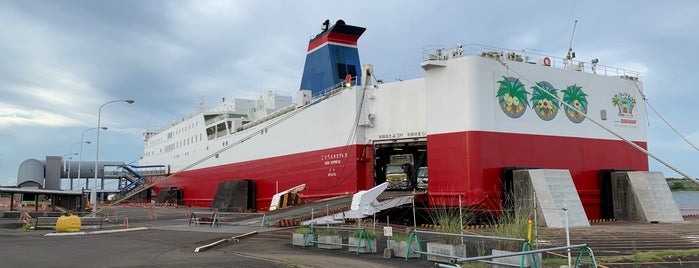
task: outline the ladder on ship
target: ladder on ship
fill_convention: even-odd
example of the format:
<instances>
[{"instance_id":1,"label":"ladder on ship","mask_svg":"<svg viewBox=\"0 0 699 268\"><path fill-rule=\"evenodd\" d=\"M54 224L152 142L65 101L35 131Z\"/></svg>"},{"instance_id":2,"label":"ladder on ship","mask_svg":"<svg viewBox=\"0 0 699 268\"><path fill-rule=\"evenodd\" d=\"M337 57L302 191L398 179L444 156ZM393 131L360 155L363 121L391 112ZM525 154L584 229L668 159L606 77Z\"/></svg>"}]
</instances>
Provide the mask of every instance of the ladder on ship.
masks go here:
<instances>
[{"instance_id":1,"label":"ladder on ship","mask_svg":"<svg viewBox=\"0 0 699 268\"><path fill-rule=\"evenodd\" d=\"M145 179L149 177L160 176L165 176L169 174L168 167L165 165L148 165L144 166L126 165L122 165L118 166L119 170L120 168L119 177L124 179L128 182L120 191L117 197L122 197L127 195L132 192L144 190L142 189L149 186L145 183Z\"/></svg>"}]
</instances>

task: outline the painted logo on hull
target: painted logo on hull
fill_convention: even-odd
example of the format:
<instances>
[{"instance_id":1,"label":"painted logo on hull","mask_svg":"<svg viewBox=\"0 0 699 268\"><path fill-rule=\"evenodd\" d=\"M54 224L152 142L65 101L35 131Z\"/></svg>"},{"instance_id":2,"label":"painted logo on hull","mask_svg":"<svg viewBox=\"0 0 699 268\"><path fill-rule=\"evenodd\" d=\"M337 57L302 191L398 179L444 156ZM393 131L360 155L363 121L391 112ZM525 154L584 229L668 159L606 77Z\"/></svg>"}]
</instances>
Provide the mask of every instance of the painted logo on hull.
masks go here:
<instances>
[{"instance_id":1,"label":"painted logo on hull","mask_svg":"<svg viewBox=\"0 0 699 268\"><path fill-rule=\"evenodd\" d=\"M571 122L576 123L580 123L584 121L585 117L583 114L587 114L588 103L587 98L588 95L584 93L581 87L574 84L561 91L564 95L562 101L568 104L564 109L566 115ZM572 110L571 106L576 108Z\"/></svg>"},{"instance_id":2,"label":"painted logo on hull","mask_svg":"<svg viewBox=\"0 0 699 268\"><path fill-rule=\"evenodd\" d=\"M615 106L618 110L618 117L633 118L633 111L636 105L636 101L634 97L630 94L625 92L621 92L614 95L611 101L613 106Z\"/></svg>"},{"instance_id":3,"label":"painted logo on hull","mask_svg":"<svg viewBox=\"0 0 699 268\"><path fill-rule=\"evenodd\" d=\"M531 102L532 108L540 119L546 121L550 121L554 119L561 108L561 104L559 100L558 91L553 85L546 81L540 81L531 87L532 93L526 91L524 85L520 82L519 78L502 76L502 80L498 81L499 86L496 97L499 105L503 112L508 116L515 119L522 116ZM564 94L561 100L567 105L563 108L567 118L574 123L580 123L584 121L588 108L588 96L579 85L573 84L560 91ZM532 94L531 99L527 100L528 94Z\"/></svg>"},{"instance_id":4,"label":"painted logo on hull","mask_svg":"<svg viewBox=\"0 0 699 268\"><path fill-rule=\"evenodd\" d=\"M636 99L630 94L626 92L621 92L614 95L611 100L611 104L616 107L618 112L619 120L614 122L619 126L624 127L635 127L637 123L634 114L634 110L636 103Z\"/></svg>"},{"instance_id":5,"label":"painted logo on hull","mask_svg":"<svg viewBox=\"0 0 699 268\"><path fill-rule=\"evenodd\" d=\"M553 87L550 83L545 81L541 81L532 86L533 92L531 99L531 103L535 112L536 112L537 116L543 120L548 121L552 120L557 114L560 108L559 104L558 97L557 89Z\"/></svg>"},{"instance_id":6,"label":"painted logo on hull","mask_svg":"<svg viewBox=\"0 0 699 268\"><path fill-rule=\"evenodd\" d=\"M528 92L524 89L524 85L520 82L518 78L510 77L503 77L503 80L499 81L500 86L496 96L499 101L499 105L505 114L512 118L519 118L524 114L528 105L527 98Z\"/></svg>"}]
</instances>

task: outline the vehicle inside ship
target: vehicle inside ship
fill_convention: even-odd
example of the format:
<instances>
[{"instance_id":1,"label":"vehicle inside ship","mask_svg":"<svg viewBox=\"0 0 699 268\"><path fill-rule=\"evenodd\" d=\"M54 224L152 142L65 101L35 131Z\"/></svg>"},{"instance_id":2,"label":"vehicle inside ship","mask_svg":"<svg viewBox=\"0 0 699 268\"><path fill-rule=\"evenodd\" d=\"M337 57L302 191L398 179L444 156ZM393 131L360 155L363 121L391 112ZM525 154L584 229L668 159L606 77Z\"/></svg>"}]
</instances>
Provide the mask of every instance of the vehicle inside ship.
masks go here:
<instances>
[{"instance_id":1,"label":"vehicle inside ship","mask_svg":"<svg viewBox=\"0 0 699 268\"><path fill-rule=\"evenodd\" d=\"M373 143L374 151L374 181L376 186L387 181L387 170L390 175L392 168L391 161L397 156L403 156L408 155L411 160L401 163L402 168L401 172L406 172L410 182L408 186L402 190L412 190L417 188L417 184L418 170L422 167L427 167L427 145L425 138L400 141L400 140L377 141Z\"/></svg>"}]
</instances>

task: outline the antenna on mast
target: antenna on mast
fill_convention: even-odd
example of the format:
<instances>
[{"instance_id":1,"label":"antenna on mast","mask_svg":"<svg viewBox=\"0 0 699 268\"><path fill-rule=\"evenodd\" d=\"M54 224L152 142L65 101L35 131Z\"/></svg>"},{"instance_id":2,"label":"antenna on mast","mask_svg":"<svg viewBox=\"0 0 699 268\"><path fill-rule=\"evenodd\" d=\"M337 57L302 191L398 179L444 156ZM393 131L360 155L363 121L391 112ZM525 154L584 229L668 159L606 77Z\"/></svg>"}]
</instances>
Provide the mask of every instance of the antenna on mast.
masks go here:
<instances>
[{"instance_id":1,"label":"antenna on mast","mask_svg":"<svg viewBox=\"0 0 699 268\"><path fill-rule=\"evenodd\" d=\"M199 103L197 104L196 108L198 112L203 112L205 109L205 95L202 95Z\"/></svg>"},{"instance_id":2,"label":"antenna on mast","mask_svg":"<svg viewBox=\"0 0 699 268\"><path fill-rule=\"evenodd\" d=\"M574 58L575 58L575 52L572 51L572 45L573 39L577 24L578 20L575 20L574 23L573 31L572 32L568 51L566 57L567 60L571 60ZM571 67L572 65L572 61L571 62Z\"/></svg>"}]
</instances>

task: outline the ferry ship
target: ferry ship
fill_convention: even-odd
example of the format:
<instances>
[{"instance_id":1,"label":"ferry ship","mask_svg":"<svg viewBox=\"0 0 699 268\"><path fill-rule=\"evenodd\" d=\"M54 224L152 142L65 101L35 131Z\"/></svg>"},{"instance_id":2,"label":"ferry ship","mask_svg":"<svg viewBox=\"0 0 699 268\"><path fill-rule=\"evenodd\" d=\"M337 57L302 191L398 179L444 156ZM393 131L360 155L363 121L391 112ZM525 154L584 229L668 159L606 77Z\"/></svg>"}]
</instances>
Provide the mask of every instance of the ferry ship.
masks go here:
<instances>
[{"instance_id":1,"label":"ferry ship","mask_svg":"<svg viewBox=\"0 0 699 268\"><path fill-rule=\"evenodd\" d=\"M296 103L292 103L292 95L268 92L257 99L225 99L214 108L199 108L195 114L161 129L144 130L145 151L139 165L166 165L172 174L164 178L151 178L153 196L168 190L179 190L181 205L210 206L221 182L244 180L251 182L254 210L268 210L273 195L279 191L305 184L301 197L308 200L326 198L366 190L387 180L386 168L397 154L411 157L405 176L412 177L419 168L428 169L427 196L431 206L449 206L462 205L491 210L503 209L509 171L522 167L569 170L589 219L601 218L604 210L599 206L605 192L600 185L600 176L607 170L648 171L648 156L630 144L646 149L646 112L642 104L643 92L638 72L601 65L595 60L584 62L576 60L572 52L566 57L557 57L527 50L512 50L480 45L457 45L452 48L424 48L422 66L424 78L386 82L374 76L373 65L360 65L358 41L365 29L339 20L333 24L325 22L320 33L309 41L305 65ZM408 182L406 188L414 189L414 182Z\"/></svg>"}]
</instances>

